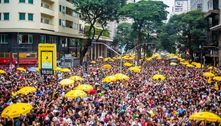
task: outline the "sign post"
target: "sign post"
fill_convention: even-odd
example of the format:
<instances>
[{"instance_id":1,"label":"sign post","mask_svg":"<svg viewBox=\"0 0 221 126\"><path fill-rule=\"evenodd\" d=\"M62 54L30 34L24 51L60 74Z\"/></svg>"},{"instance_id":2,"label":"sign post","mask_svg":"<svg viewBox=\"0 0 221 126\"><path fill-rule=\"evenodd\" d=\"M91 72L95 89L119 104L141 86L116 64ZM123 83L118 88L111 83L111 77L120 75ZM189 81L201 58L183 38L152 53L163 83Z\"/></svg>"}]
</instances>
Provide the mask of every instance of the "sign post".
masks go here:
<instances>
[{"instance_id":1,"label":"sign post","mask_svg":"<svg viewBox=\"0 0 221 126\"><path fill-rule=\"evenodd\" d=\"M38 66L41 72L41 74L46 75L50 75L54 74L54 70L55 71L57 66L56 61L57 55L56 44L39 44L38 47Z\"/></svg>"}]
</instances>

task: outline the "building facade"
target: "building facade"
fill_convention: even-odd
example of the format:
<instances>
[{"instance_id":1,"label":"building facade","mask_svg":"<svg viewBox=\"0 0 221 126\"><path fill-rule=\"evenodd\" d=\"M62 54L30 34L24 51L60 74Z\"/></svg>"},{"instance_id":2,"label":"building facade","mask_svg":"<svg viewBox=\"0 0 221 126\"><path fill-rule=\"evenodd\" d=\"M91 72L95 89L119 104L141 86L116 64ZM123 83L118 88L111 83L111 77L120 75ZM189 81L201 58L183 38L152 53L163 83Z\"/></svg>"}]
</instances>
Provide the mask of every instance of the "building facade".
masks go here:
<instances>
[{"instance_id":1,"label":"building facade","mask_svg":"<svg viewBox=\"0 0 221 126\"><path fill-rule=\"evenodd\" d=\"M190 0L175 0L174 3L174 5L172 11L172 15L177 15L188 12L189 10L190 12Z\"/></svg>"},{"instance_id":2,"label":"building facade","mask_svg":"<svg viewBox=\"0 0 221 126\"><path fill-rule=\"evenodd\" d=\"M11 63L28 64L37 64L37 51L38 43L56 43L58 52L58 59L67 54L71 54L75 57L80 57L80 50L82 47L85 38L82 31L79 17L79 13L75 11L75 7L72 0L0 0L0 63L7 64Z\"/></svg>"},{"instance_id":3,"label":"building facade","mask_svg":"<svg viewBox=\"0 0 221 126\"><path fill-rule=\"evenodd\" d=\"M190 6L191 4L191 10L198 10L196 9L203 11L201 12L206 12L208 9L208 3L207 5L208 1L209 0L191 0Z\"/></svg>"},{"instance_id":4,"label":"building facade","mask_svg":"<svg viewBox=\"0 0 221 126\"><path fill-rule=\"evenodd\" d=\"M204 47L205 47L205 51L208 52L204 55L208 58L207 62L212 61L213 65L216 66L221 65L221 30L221 17L220 13L221 7L221 1L219 0L205 0L204 3L206 3L207 8L206 10L205 17L208 23L208 28L207 38L207 42Z\"/></svg>"}]
</instances>

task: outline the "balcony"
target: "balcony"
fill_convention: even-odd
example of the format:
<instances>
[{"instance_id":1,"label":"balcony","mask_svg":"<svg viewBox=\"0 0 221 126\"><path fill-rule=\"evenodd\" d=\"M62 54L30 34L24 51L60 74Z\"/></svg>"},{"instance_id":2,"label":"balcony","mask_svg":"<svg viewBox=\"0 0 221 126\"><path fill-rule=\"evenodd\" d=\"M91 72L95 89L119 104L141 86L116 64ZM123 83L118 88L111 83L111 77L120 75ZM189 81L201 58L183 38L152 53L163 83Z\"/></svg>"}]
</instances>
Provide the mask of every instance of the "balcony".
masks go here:
<instances>
[{"instance_id":1,"label":"balcony","mask_svg":"<svg viewBox=\"0 0 221 126\"><path fill-rule=\"evenodd\" d=\"M205 15L205 17L212 17L220 14L219 1L220 0L209 0L207 4L208 6L208 11Z\"/></svg>"}]
</instances>

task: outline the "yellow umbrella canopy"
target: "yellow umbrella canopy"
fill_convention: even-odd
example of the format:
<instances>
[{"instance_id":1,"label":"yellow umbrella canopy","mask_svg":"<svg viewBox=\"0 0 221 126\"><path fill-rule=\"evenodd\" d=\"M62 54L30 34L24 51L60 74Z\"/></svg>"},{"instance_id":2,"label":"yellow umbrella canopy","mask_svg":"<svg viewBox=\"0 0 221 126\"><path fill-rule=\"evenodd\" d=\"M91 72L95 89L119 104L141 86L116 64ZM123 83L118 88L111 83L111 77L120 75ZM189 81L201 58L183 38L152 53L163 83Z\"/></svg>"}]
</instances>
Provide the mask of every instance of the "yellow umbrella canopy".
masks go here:
<instances>
[{"instance_id":1,"label":"yellow umbrella canopy","mask_svg":"<svg viewBox=\"0 0 221 126\"><path fill-rule=\"evenodd\" d=\"M154 80L165 80L166 79L165 76L159 74L155 74L152 78Z\"/></svg>"},{"instance_id":2,"label":"yellow umbrella canopy","mask_svg":"<svg viewBox=\"0 0 221 126\"><path fill-rule=\"evenodd\" d=\"M216 81L221 81L221 76L216 76L212 79Z\"/></svg>"},{"instance_id":3,"label":"yellow umbrella canopy","mask_svg":"<svg viewBox=\"0 0 221 126\"><path fill-rule=\"evenodd\" d=\"M79 98L77 97L83 98L87 96L87 95L84 91L80 90L72 90L68 92L65 94L66 99L67 98Z\"/></svg>"},{"instance_id":4,"label":"yellow umbrella canopy","mask_svg":"<svg viewBox=\"0 0 221 126\"><path fill-rule=\"evenodd\" d=\"M129 70L136 73L140 73L141 71L140 67L136 66L134 67L130 67Z\"/></svg>"},{"instance_id":5,"label":"yellow umbrella canopy","mask_svg":"<svg viewBox=\"0 0 221 126\"><path fill-rule=\"evenodd\" d=\"M111 69L113 67L109 64L106 64L101 67L104 69Z\"/></svg>"},{"instance_id":6,"label":"yellow umbrella canopy","mask_svg":"<svg viewBox=\"0 0 221 126\"><path fill-rule=\"evenodd\" d=\"M1 114L2 117L5 118L14 118L22 116L20 115L25 115L29 113L30 113L30 112L32 109L32 105L27 103L14 103L16 104L11 104L11 105L5 108Z\"/></svg>"},{"instance_id":7,"label":"yellow umbrella canopy","mask_svg":"<svg viewBox=\"0 0 221 126\"><path fill-rule=\"evenodd\" d=\"M28 86L24 87L17 91L16 94L20 94L27 95L27 94L36 92L36 88L34 87L33 87Z\"/></svg>"},{"instance_id":8,"label":"yellow umbrella canopy","mask_svg":"<svg viewBox=\"0 0 221 126\"><path fill-rule=\"evenodd\" d=\"M6 72L4 70L0 70L0 74L5 74Z\"/></svg>"},{"instance_id":9,"label":"yellow umbrella canopy","mask_svg":"<svg viewBox=\"0 0 221 126\"><path fill-rule=\"evenodd\" d=\"M211 112L200 112L196 113L195 113L191 115L190 115L189 119L192 120L204 121L215 122L221 122L221 118L217 115Z\"/></svg>"},{"instance_id":10,"label":"yellow umbrella canopy","mask_svg":"<svg viewBox=\"0 0 221 126\"><path fill-rule=\"evenodd\" d=\"M191 64L187 64L186 66L192 68L195 66Z\"/></svg>"},{"instance_id":11,"label":"yellow umbrella canopy","mask_svg":"<svg viewBox=\"0 0 221 126\"><path fill-rule=\"evenodd\" d=\"M76 90L80 90L88 92L89 91L93 89L93 86L88 84L80 84L82 85L78 85L75 89Z\"/></svg>"},{"instance_id":12,"label":"yellow umbrella canopy","mask_svg":"<svg viewBox=\"0 0 221 126\"><path fill-rule=\"evenodd\" d=\"M150 57L145 59L147 60L145 61L150 61L154 58Z\"/></svg>"},{"instance_id":13,"label":"yellow umbrella canopy","mask_svg":"<svg viewBox=\"0 0 221 126\"><path fill-rule=\"evenodd\" d=\"M68 79L70 79L74 81L83 81L83 78L79 76L72 76Z\"/></svg>"},{"instance_id":14,"label":"yellow umbrella canopy","mask_svg":"<svg viewBox=\"0 0 221 126\"><path fill-rule=\"evenodd\" d=\"M17 70L20 71L25 72L27 70L21 67L18 67Z\"/></svg>"},{"instance_id":15,"label":"yellow umbrella canopy","mask_svg":"<svg viewBox=\"0 0 221 126\"><path fill-rule=\"evenodd\" d=\"M71 71L71 70L67 68L63 68L59 71L63 72L68 73L72 72Z\"/></svg>"},{"instance_id":16,"label":"yellow umbrella canopy","mask_svg":"<svg viewBox=\"0 0 221 126\"><path fill-rule=\"evenodd\" d=\"M61 71L62 69L63 68L57 67L56 66L56 71Z\"/></svg>"},{"instance_id":17,"label":"yellow umbrella canopy","mask_svg":"<svg viewBox=\"0 0 221 126\"><path fill-rule=\"evenodd\" d=\"M205 77L214 77L215 75L213 73L209 72L204 72L203 75Z\"/></svg>"},{"instance_id":18,"label":"yellow umbrella canopy","mask_svg":"<svg viewBox=\"0 0 221 126\"><path fill-rule=\"evenodd\" d=\"M92 61L89 63L93 64L96 64L96 61Z\"/></svg>"},{"instance_id":19,"label":"yellow umbrella canopy","mask_svg":"<svg viewBox=\"0 0 221 126\"><path fill-rule=\"evenodd\" d=\"M70 79L64 79L59 82L62 86L66 86L71 85L75 82L74 81Z\"/></svg>"},{"instance_id":20,"label":"yellow umbrella canopy","mask_svg":"<svg viewBox=\"0 0 221 126\"><path fill-rule=\"evenodd\" d=\"M123 66L130 67L133 65L131 63L127 62L123 64L125 65Z\"/></svg>"},{"instance_id":21,"label":"yellow umbrella canopy","mask_svg":"<svg viewBox=\"0 0 221 126\"><path fill-rule=\"evenodd\" d=\"M114 75L117 81L118 80L129 80L130 79L127 75L120 73L118 73Z\"/></svg>"},{"instance_id":22,"label":"yellow umbrella canopy","mask_svg":"<svg viewBox=\"0 0 221 126\"><path fill-rule=\"evenodd\" d=\"M101 81L105 83L106 81L106 83L113 82L117 80L115 76L107 76Z\"/></svg>"}]
</instances>

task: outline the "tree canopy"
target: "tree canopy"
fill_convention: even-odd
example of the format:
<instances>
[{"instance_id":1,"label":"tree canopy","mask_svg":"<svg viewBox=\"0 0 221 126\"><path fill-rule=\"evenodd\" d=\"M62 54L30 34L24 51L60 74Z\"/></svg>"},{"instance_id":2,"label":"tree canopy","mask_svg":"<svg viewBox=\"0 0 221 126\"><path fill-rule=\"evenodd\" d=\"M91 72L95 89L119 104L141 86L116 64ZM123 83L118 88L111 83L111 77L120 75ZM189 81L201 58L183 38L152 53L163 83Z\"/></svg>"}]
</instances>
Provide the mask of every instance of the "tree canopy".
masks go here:
<instances>
[{"instance_id":1,"label":"tree canopy","mask_svg":"<svg viewBox=\"0 0 221 126\"><path fill-rule=\"evenodd\" d=\"M133 19L133 28L136 33L137 31L137 40L136 45L138 45L137 48L137 59L140 59L141 55L141 49L139 45L142 44L143 41L145 37L150 35L150 34L156 30L159 25L162 25L162 21L167 19L167 15L168 13L165 9L169 6L165 5L162 1L160 1L142 0L141 1L134 3L130 3L124 6L120 11L120 15L124 17Z\"/></svg>"},{"instance_id":2,"label":"tree canopy","mask_svg":"<svg viewBox=\"0 0 221 126\"><path fill-rule=\"evenodd\" d=\"M199 50L199 45L202 45L202 41L200 41L201 37L204 36L205 36L206 30L206 21L204 18L204 13L198 10L194 10L196 11L192 11L178 15L174 15L164 27L159 35L159 39L162 48L167 50L171 52L171 51L174 52L175 50L174 46L177 45L183 45L184 52L185 51L189 51L191 58L193 58L193 53Z\"/></svg>"},{"instance_id":3,"label":"tree canopy","mask_svg":"<svg viewBox=\"0 0 221 126\"><path fill-rule=\"evenodd\" d=\"M86 43L81 51L80 59L82 64L83 58L91 45L93 40L99 40L100 36L104 33L103 32L109 21L113 21L118 19L118 12L121 7L126 3L126 0L73 0L74 3L76 7L76 12L77 10L80 14L80 18L85 21L89 25L87 37L88 38ZM95 37L96 33L95 24L98 23L101 25L102 29L100 33L96 39Z\"/></svg>"}]
</instances>

